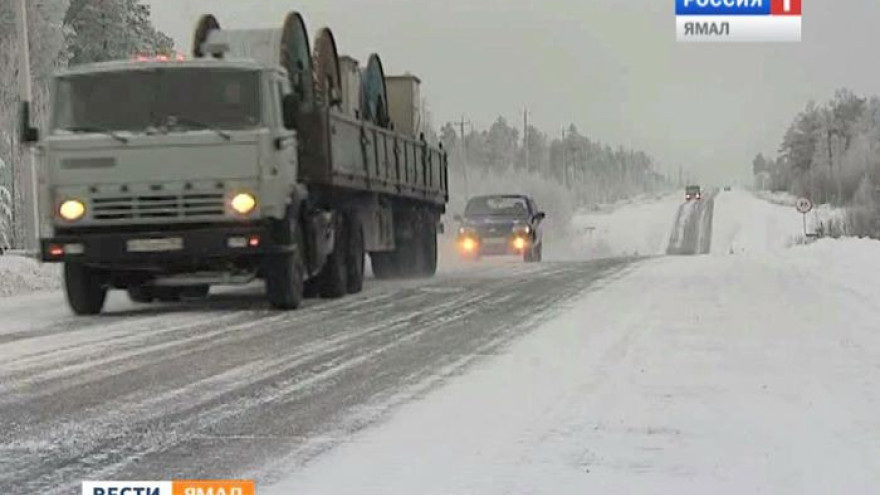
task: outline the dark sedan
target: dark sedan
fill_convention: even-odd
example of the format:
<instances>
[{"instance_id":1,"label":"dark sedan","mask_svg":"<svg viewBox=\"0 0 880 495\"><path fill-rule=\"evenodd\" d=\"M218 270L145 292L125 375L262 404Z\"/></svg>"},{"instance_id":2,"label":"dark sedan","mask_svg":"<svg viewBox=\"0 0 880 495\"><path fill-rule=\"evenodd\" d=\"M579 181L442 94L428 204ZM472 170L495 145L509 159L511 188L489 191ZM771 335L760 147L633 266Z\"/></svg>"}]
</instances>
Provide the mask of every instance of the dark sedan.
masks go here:
<instances>
[{"instance_id":1,"label":"dark sedan","mask_svg":"<svg viewBox=\"0 0 880 495\"><path fill-rule=\"evenodd\" d=\"M534 201L529 197L522 195L494 195L475 197L469 200L463 217L457 217L461 224L458 233L458 247L462 256L471 259L478 259L482 256L505 255L521 256L525 262L538 262L542 260L543 244L542 223L546 216L544 212L539 211Z\"/></svg>"}]
</instances>

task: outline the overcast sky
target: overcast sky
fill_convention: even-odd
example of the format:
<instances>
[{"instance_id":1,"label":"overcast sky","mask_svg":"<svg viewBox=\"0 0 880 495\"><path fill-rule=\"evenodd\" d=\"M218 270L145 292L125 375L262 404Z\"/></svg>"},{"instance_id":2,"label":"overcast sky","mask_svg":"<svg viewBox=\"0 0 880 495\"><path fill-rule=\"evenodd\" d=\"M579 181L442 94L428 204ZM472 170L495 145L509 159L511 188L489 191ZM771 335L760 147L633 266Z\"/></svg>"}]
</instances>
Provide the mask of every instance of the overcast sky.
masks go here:
<instances>
[{"instance_id":1,"label":"overcast sky","mask_svg":"<svg viewBox=\"0 0 880 495\"><path fill-rule=\"evenodd\" d=\"M751 159L757 151L775 153L787 123L810 99L825 100L839 87L848 87L861 94L880 94L880 28L880 0L804 0L804 42L797 44L738 44L688 45L675 43L674 0L293 0L146 0L152 5L154 23L188 52L195 22L201 13L214 13L223 27L280 27L284 14L294 6L304 15L311 38L325 24L333 29L340 52L365 61L370 52L380 53L388 73L409 71L420 76L437 126L464 115L483 128L500 115L521 126L523 106L529 107L532 121L546 132L557 133L569 121L592 138L647 150L669 171L683 165L704 181L726 182L749 177Z\"/></svg>"}]
</instances>

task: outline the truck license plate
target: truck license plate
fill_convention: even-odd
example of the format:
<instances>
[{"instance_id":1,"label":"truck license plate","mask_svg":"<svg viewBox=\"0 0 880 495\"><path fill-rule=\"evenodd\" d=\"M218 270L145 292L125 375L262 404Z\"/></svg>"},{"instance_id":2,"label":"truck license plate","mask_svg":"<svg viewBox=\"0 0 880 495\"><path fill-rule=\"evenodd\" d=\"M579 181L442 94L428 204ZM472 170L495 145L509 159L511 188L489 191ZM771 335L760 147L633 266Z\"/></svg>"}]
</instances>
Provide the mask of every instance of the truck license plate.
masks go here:
<instances>
[{"instance_id":1,"label":"truck license plate","mask_svg":"<svg viewBox=\"0 0 880 495\"><path fill-rule=\"evenodd\" d=\"M127 242L127 248L128 252L158 252L177 251L183 249L183 242L182 238L176 237L171 238L149 239L132 239Z\"/></svg>"}]
</instances>

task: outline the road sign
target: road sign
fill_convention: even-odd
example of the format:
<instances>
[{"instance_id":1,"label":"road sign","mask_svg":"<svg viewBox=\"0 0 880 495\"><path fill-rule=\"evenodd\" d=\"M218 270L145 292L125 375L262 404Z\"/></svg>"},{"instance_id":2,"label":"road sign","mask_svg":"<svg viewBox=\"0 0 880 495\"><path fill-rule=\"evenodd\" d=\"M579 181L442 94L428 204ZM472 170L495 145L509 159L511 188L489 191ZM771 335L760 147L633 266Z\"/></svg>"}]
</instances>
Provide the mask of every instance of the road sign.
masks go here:
<instances>
[{"instance_id":1,"label":"road sign","mask_svg":"<svg viewBox=\"0 0 880 495\"><path fill-rule=\"evenodd\" d=\"M796 207L798 212L805 214L809 213L813 208L813 203L809 199L805 198L799 198L796 203Z\"/></svg>"}]
</instances>

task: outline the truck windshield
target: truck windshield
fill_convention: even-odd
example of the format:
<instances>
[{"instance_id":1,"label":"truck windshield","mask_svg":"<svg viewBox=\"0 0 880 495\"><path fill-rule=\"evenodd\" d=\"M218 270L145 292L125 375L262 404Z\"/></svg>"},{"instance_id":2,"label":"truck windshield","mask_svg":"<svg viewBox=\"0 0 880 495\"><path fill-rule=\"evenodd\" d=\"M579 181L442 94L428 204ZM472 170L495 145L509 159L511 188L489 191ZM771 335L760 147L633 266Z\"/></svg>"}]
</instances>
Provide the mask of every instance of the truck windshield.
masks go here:
<instances>
[{"instance_id":1,"label":"truck windshield","mask_svg":"<svg viewBox=\"0 0 880 495\"><path fill-rule=\"evenodd\" d=\"M70 75L59 79L55 99L54 130L91 133L90 129L137 132L155 128L172 130L193 129L216 129L241 130L253 128L261 123L259 72L227 69L199 69L170 68L162 69Z\"/></svg>"}]
</instances>

